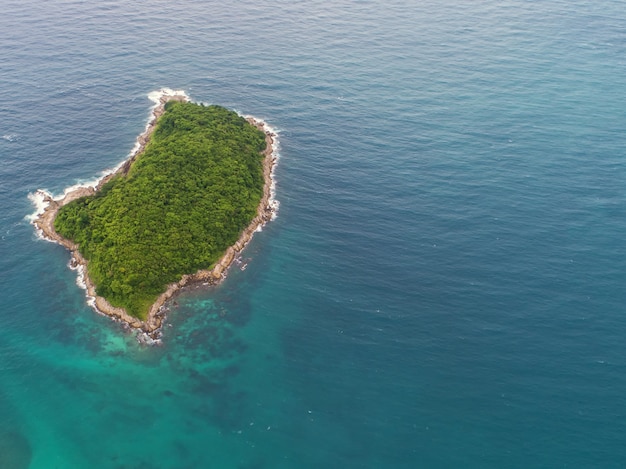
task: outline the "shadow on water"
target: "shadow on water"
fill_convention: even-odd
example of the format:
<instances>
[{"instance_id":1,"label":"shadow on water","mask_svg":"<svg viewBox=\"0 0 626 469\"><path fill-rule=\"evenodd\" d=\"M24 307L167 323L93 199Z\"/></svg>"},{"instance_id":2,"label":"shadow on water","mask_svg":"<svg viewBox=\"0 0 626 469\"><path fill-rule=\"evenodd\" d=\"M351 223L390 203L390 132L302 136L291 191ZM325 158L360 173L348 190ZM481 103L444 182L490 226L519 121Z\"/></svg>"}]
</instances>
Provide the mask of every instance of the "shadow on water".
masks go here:
<instances>
[{"instance_id":1,"label":"shadow on water","mask_svg":"<svg viewBox=\"0 0 626 469\"><path fill-rule=\"evenodd\" d=\"M0 431L0 467L4 469L25 469L29 467L32 457L32 450L30 444L24 435L17 431Z\"/></svg>"}]
</instances>

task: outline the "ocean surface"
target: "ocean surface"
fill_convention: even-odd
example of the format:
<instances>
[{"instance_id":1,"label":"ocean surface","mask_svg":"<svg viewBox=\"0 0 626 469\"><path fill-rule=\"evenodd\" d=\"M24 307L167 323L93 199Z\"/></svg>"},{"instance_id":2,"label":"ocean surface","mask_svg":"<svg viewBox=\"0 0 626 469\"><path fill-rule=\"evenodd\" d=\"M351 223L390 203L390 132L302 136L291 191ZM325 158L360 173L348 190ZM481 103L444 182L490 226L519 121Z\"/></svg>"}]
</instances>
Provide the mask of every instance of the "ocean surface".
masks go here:
<instances>
[{"instance_id":1,"label":"ocean surface","mask_svg":"<svg viewBox=\"0 0 626 469\"><path fill-rule=\"evenodd\" d=\"M626 468L626 10L620 1L425 0L237 1L2 0L0 19L0 469L376 468ZM280 132L280 161L276 171L278 217L258 233L220 287L188 289L172 303L161 347L142 347L131 333L89 308L63 247L38 239L28 217L36 210L28 196L40 188L59 194L70 185L94 179L126 158L147 121L152 104L147 94L163 87L185 90L192 100L218 104L264 119Z\"/></svg>"}]
</instances>

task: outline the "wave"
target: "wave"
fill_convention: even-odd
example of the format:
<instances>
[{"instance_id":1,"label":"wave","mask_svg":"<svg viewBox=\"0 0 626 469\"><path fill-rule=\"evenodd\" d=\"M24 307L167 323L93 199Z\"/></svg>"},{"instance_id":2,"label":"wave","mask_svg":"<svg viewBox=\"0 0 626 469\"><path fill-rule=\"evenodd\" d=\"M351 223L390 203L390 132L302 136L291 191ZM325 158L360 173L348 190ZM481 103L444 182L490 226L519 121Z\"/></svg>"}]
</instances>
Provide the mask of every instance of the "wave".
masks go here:
<instances>
[{"instance_id":1,"label":"wave","mask_svg":"<svg viewBox=\"0 0 626 469\"><path fill-rule=\"evenodd\" d=\"M87 284L86 282L85 269L84 265L75 262L73 257L68 264L70 270L76 271L76 285L81 289L85 291L86 301L87 305L93 309L100 314L105 315L101 312L100 312L96 306L96 300L95 296L89 294Z\"/></svg>"},{"instance_id":2,"label":"wave","mask_svg":"<svg viewBox=\"0 0 626 469\"><path fill-rule=\"evenodd\" d=\"M180 96L188 99L189 97L184 90L173 90L169 88L165 87L158 90L153 91L148 94L148 98L155 103L156 107L161 103L161 99L165 97L169 97Z\"/></svg>"},{"instance_id":3,"label":"wave","mask_svg":"<svg viewBox=\"0 0 626 469\"><path fill-rule=\"evenodd\" d=\"M49 238L45 236L42 230L37 227L34 222L41 215L42 215L49 204L49 198L53 198L50 193L43 189L39 189L33 193L29 193L27 197L35 207L35 211L23 218L35 227L36 236L40 239L53 242Z\"/></svg>"},{"instance_id":4,"label":"wave","mask_svg":"<svg viewBox=\"0 0 626 469\"><path fill-rule=\"evenodd\" d=\"M28 215L27 218L31 219L35 219L39 215L43 214L49 203L45 200L47 196L50 196L50 193L42 189L38 189L36 192L28 194L28 199L32 202L36 209L32 215Z\"/></svg>"},{"instance_id":5,"label":"wave","mask_svg":"<svg viewBox=\"0 0 626 469\"><path fill-rule=\"evenodd\" d=\"M271 221L274 221L278 216L278 211L281 203L276 198L276 181L275 172L278 162L281 157L279 139L280 130L272 126L263 119L250 115L244 115L240 114L242 117L255 122L260 125L264 132L269 134L272 138L272 151L270 156L274 161L270 174L271 179L270 190L270 195L268 203L272 211ZM262 226L258 226L256 230L257 232L262 231Z\"/></svg>"}]
</instances>

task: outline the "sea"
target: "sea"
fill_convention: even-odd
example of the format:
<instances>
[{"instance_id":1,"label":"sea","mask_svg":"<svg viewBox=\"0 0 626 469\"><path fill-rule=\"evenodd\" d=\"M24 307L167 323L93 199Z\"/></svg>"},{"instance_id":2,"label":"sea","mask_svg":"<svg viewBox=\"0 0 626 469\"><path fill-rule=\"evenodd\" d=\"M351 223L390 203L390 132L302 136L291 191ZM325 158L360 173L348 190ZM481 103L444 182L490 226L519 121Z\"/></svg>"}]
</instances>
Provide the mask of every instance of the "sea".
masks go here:
<instances>
[{"instance_id":1,"label":"sea","mask_svg":"<svg viewBox=\"0 0 626 469\"><path fill-rule=\"evenodd\" d=\"M513 468L626 468L626 97L626 10L622 1L432 0L233 0L137 0L1 0L0 19L0 469L16 469ZM93 180L125 160L151 115L149 94L165 87L186 92L193 101L217 104L263 119L278 132L280 157L275 173L278 216L256 235L220 286L187 288L170 304L161 345L147 346L123 326L93 312L68 263L71 255L61 246L40 239L30 221L36 209L31 197L39 188L58 195L67 187Z\"/></svg>"}]
</instances>

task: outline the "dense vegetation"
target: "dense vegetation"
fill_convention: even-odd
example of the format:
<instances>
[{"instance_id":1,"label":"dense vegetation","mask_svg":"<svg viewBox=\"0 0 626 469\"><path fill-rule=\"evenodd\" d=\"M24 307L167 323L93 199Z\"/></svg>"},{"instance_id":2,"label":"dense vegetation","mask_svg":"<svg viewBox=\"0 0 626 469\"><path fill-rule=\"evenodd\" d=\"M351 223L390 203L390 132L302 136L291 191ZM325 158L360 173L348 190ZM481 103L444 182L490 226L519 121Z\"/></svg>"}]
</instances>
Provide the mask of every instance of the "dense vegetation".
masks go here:
<instances>
[{"instance_id":1,"label":"dense vegetation","mask_svg":"<svg viewBox=\"0 0 626 469\"><path fill-rule=\"evenodd\" d=\"M112 305L125 308L129 314L144 320L150 306L169 283L179 280L182 275L209 267L216 262L254 217L263 192L262 152L266 145L263 133L234 112L221 107L169 101L149 143L125 176L117 176L102 187L94 196L81 198L61 208L55 220L55 228L59 234L78 243L81 254L89 261L88 270L99 295L105 297Z\"/></svg>"}]
</instances>

